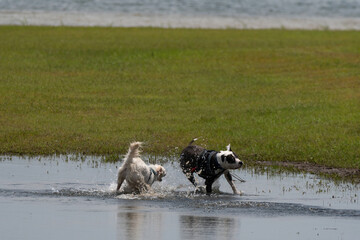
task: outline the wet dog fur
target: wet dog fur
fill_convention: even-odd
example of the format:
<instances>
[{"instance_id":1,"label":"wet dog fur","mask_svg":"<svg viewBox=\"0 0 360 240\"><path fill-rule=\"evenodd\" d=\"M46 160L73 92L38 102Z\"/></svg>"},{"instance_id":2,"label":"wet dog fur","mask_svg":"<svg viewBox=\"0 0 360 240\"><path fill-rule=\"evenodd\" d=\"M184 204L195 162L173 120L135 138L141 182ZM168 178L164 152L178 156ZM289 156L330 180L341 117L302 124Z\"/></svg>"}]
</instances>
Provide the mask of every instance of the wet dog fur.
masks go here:
<instances>
[{"instance_id":1,"label":"wet dog fur","mask_svg":"<svg viewBox=\"0 0 360 240\"><path fill-rule=\"evenodd\" d=\"M183 172L191 183L197 188L199 188L193 173L197 173L201 177L205 179L206 191L207 194L211 194L212 190L212 185L223 173L227 181L230 185L232 189L234 194L242 194L236 188L229 170L234 169L238 169L244 164L231 149L230 143L227 147L225 151L219 151L221 152L205 150L205 148L191 144L197 139L193 139L186 148L184 148L180 156L180 165Z\"/></svg>"},{"instance_id":2,"label":"wet dog fur","mask_svg":"<svg viewBox=\"0 0 360 240\"><path fill-rule=\"evenodd\" d=\"M142 144L141 142L131 142L128 152L125 157L124 163L122 165L119 169L118 173L117 186L116 191L119 192L122 185L125 180L126 186L123 190L124 193L140 193L148 191L151 189L151 185L156 181L162 181L162 179L166 174L165 168L157 164L153 165L147 165L140 157L140 151Z\"/></svg>"}]
</instances>

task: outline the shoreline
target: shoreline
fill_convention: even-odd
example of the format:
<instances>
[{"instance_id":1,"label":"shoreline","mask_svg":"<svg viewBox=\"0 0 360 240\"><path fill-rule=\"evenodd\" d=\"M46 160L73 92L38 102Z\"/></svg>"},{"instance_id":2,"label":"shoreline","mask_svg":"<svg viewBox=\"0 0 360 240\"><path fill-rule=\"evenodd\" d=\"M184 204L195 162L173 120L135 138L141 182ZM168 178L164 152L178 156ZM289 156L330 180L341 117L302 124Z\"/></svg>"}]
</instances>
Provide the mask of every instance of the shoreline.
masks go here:
<instances>
[{"instance_id":1,"label":"shoreline","mask_svg":"<svg viewBox=\"0 0 360 240\"><path fill-rule=\"evenodd\" d=\"M360 169L354 168L346 168L332 167L314 163L304 162L299 162L277 161L255 161L250 163L250 167L254 167L258 166L263 167L270 167L275 168L279 167L291 171L297 171L304 172L321 176L329 177L333 180L349 181L359 185L360 181Z\"/></svg>"},{"instance_id":2,"label":"shoreline","mask_svg":"<svg viewBox=\"0 0 360 240\"><path fill-rule=\"evenodd\" d=\"M0 11L0 25L47 26L59 26L108 27L148 27L171 28L208 29L277 29L300 30L360 30L360 18L338 18L316 17L260 17L256 16L226 17L200 16L161 15L126 14L122 13L76 12L54 12L32 11Z\"/></svg>"},{"instance_id":3,"label":"shoreline","mask_svg":"<svg viewBox=\"0 0 360 240\"><path fill-rule=\"evenodd\" d=\"M245 159L245 168L252 168L254 169L258 168L262 169L268 167L272 168L274 170L280 168L280 171L299 172L307 173L328 178L334 181L341 181L350 182L354 184L360 184L360 169L354 168L349 168L333 167L314 163L306 162L274 161L258 160L250 161ZM97 159L101 162L107 163L122 162L121 158L122 154L101 155L86 155L79 153L73 153L69 154L55 154L43 155L9 154L4 154L0 155L0 162L13 159L11 157L20 157L24 159L38 159L39 162L42 157L54 158L64 157L65 161L76 161L83 162L87 160L91 160ZM175 155L167 156L149 155L144 153L144 159L150 162L157 161L164 163L168 162L175 163L177 158ZM162 159L168 159L165 161Z\"/></svg>"}]
</instances>

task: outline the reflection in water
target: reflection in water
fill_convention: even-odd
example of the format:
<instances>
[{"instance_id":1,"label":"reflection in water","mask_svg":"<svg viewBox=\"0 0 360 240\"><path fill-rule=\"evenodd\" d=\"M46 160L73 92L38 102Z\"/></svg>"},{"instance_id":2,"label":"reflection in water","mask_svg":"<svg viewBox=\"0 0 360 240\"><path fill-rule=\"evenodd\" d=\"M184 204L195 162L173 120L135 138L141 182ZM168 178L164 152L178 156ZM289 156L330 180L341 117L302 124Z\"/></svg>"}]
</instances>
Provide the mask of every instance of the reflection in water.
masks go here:
<instances>
[{"instance_id":1,"label":"reflection in water","mask_svg":"<svg viewBox=\"0 0 360 240\"><path fill-rule=\"evenodd\" d=\"M117 239L122 240L126 239L131 240L154 239L162 240L163 239L217 239L223 240L232 239L237 239L240 231L239 218L197 215L184 215L178 212L172 212L162 211L161 209L147 208L143 206L130 204L126 205L120 204L122 205L118 205L117 220Z\"/></svg>"},{"instance_id":2,"label":"reflection in water","mask_svg":"<svg viewBox=\"0 0 360 240\"><path fill-rule=\"evenodd\" d=\"M151 239L161 239L162 227L162 214L159 212L151 211L147 211L138 206L124 206L118 205L117 222L117 240L126 239L130 240L145 239L149 238L151 235Z\"/></svg>"},{"instance_id":3,"label":"reflection in water","mask_svg":"<svg viewBox=\"0 0 360 240\"><path fill-rule=\"evenodd\" d=\"M236 235L237 230L240 226L236 222L235 218L229 218L209 216L203 216L183 215L185 216L180 216L180 220L181 232L182 239L205 239L203 238L210 239L235 239L237 234Z\"/></svg>"}]
</instances>

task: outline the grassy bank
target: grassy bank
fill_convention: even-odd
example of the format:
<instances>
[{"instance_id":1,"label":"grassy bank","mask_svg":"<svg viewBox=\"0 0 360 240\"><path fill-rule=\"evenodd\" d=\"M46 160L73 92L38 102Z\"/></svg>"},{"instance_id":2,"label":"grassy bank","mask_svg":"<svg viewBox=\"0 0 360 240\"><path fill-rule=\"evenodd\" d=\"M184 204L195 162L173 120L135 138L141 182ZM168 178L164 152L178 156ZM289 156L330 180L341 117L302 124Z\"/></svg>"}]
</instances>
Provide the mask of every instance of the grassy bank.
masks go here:
<instances>
[{"instance_id":1,"label":"grassy bank","mask_svg":"<svg viewBox=\"0 0 360 240\"><path fill-rule=\"evenodd\" d=\"M230 142L236 152L248 160L291 161L306 161L330 166L360 168L360 32L346 31L231 30L195 30L95 28L45 27L4 27L0 28L0 154L41 154L64 153L107 154L124 153L130 140L147 141L146 152L164 155L178 153L193 137L200 136L204 139L198 143L214 149L224 148Z\"/></svg>"}]
</instances>

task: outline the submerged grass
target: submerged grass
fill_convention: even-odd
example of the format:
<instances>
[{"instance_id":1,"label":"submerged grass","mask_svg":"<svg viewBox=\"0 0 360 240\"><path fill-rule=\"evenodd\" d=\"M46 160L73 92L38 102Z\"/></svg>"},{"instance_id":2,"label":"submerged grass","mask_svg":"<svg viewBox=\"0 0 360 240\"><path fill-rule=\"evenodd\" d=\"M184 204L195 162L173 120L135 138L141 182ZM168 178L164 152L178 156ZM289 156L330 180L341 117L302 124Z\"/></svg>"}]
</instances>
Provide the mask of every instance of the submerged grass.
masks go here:
<instances>
[{"instance_id":1,"label":"submerged grass","mask_svg":"<svg viewBox=\"0 0 360 240\"><path fill-rule=\"evenodd\" d=\"M198 143L213 149L222 149L230 142L237 153L247 160L286 161L310 162L335 167L360 168L360 32L350 31L231 30L154 29L150 28L97 28L2 26L0 30L0 154L46 154L61 153L106 154L113 156L125 152L131 140L146 141L145 152L164 155L177 154L194 137L202 136L203 140Z\"/></svg>"}]
</instances>

